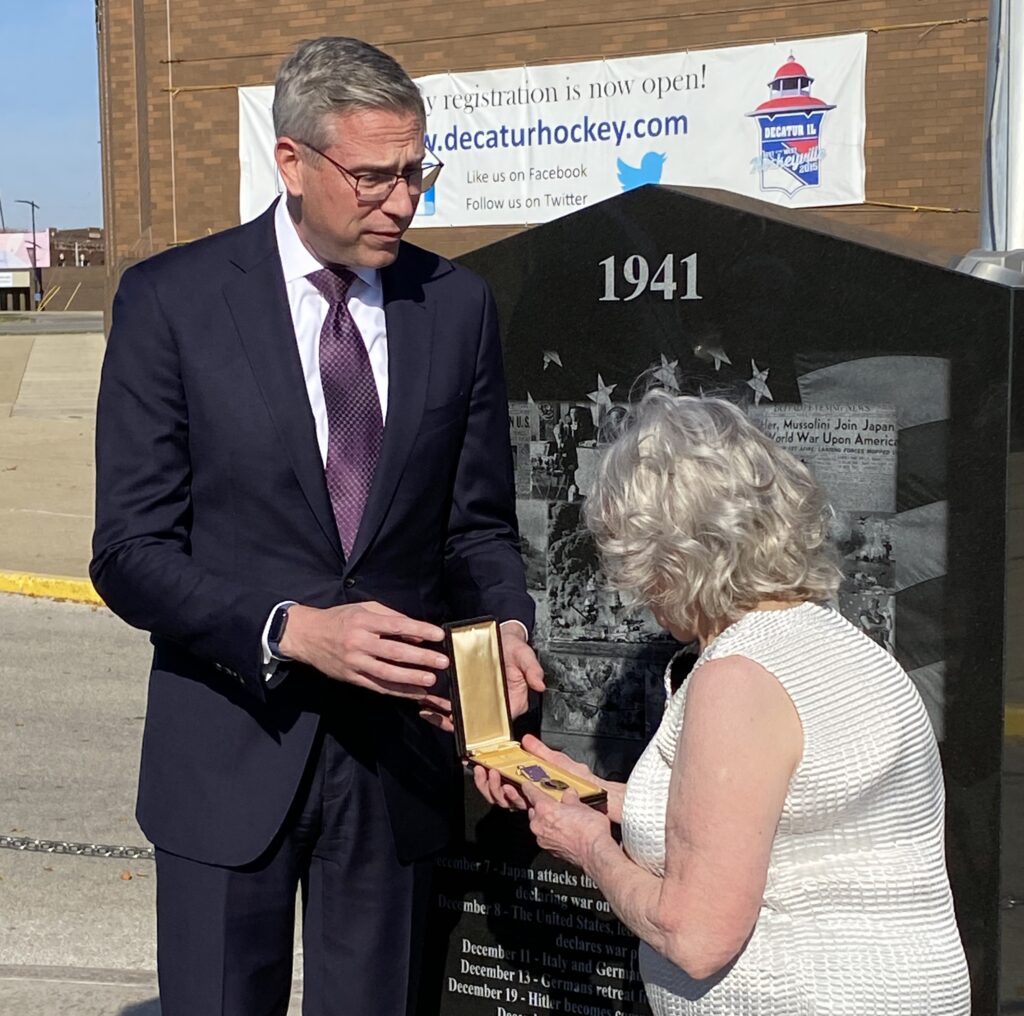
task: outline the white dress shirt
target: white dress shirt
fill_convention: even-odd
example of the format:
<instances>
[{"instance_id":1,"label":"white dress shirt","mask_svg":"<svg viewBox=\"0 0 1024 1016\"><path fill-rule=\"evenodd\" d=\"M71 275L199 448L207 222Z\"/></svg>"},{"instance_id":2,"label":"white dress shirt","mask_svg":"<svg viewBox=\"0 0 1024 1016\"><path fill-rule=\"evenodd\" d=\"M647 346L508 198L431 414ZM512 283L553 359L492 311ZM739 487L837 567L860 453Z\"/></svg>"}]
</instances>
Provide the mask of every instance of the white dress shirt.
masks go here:
<instances>
[{"instance_id":1,"label":"white dress shirt","mask_svg":"<svg viewBox=\"0 0 1024 1016\"><path fill-rule=\"evenodd\" d=\"M321 380L319 361L320 334L329 308L328 301L306 276L325 267L303 244L282 197L278 202L275 212L274 225L291 315L308 396L314 419L322 461L326 464L328 441L328 421ZM356 277L348 293L348 309L365 343L380 401L383 421L387 418L388 394L388 351L382 286L378 269L351 268Z\"/></svg>"}]
</instances>

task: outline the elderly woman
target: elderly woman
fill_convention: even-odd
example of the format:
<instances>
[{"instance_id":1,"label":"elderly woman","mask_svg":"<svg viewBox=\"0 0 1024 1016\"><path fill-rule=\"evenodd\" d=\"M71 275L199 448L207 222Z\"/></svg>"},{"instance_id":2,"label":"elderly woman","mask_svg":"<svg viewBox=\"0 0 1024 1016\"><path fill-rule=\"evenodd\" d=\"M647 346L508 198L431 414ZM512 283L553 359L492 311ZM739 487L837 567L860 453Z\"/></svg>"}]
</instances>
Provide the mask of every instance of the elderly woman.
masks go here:
<instances>
[{"instance_id":1,"label":"elderly woman","mask_svg":"<svg viewBox=\"0 0 1024 1016\"><path fill-rule=\"evenodd\" d=\"M612 582L651 611L676 638L702 647L697 664L668 702L661 726L625 785L596 780L608 790L607 814L582 806L571 793L560 803L528 786L522 792L477 769L475 777L484 796L505 807L527 807L540 846L581 867L598 885L620 919L641 939L640 970L655 1014L806 1014L821 1013L967 1015L970 1009L968 977L944 863L942 778L936 744L922 702L906 673L885 651L822 602L833 596L839 577L828 547L825 500L805 467L758 431L735 406L719 400L676 397L655 390L642 399L627 427L605 454L586 512ZM529 737L524 747L593 780L593 773ZM612 823L622 823L622 846L613 837Z\"/></svg>"}]
</instances>

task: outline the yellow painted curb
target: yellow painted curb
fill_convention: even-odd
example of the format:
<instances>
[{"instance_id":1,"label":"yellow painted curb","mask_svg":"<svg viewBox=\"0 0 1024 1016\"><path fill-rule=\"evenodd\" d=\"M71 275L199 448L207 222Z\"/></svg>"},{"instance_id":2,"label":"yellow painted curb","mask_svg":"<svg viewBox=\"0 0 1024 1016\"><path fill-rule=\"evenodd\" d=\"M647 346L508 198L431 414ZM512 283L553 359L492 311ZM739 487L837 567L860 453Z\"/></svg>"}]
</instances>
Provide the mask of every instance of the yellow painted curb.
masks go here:
<instances>
[{"instance_id":1,"label":"yellow painted curb","mask_svg":"<svg viewBox=\"0 0 1024 1016\"><path fill-rule=\"evenodd\" d=\"M42 598L91 604L99 606L105 605L89 580L67 577L37 574L25 572L8 572L0 571L0 593L11 593Z\"/></svg>"},{"instance_id":2,"label":"yellow painted curb","mask_svg":"<svg viewBox=\"0 0 1024 1016\"><path fill-rule=\"evenodd\" d=\"M1005 709L1004 726L1005 737L1015 737L1024 738L1024 706L1018 705L1007 705Z\"/></svg>"}]
</instances>

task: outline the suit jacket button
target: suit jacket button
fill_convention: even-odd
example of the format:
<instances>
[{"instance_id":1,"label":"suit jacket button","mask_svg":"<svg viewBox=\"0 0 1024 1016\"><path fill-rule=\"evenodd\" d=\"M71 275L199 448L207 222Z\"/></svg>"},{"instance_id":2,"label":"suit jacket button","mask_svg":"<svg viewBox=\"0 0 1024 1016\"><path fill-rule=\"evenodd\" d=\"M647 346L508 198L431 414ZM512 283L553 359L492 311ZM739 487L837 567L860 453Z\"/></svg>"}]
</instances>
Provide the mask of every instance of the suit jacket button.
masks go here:
<instances>
[{"instance_id":1,"label":"suit jacket button","mask_svg":"<svg viewBox=\"0 0 1024 1016\"><path fill-rule=\"evenodd\" d=\"M344 579L344 588L350 588L354 587L356 583L356 579L352 577Z\"/></svg>"}]
</instances>

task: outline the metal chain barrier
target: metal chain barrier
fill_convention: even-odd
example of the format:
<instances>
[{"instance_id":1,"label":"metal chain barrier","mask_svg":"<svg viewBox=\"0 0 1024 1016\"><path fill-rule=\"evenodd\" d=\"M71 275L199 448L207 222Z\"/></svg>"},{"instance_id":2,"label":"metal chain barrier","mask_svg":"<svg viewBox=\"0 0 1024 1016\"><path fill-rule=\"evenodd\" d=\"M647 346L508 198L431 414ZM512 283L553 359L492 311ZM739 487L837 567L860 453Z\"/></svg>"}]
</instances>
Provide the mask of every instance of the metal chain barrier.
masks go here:
<instances>
[{"instance_id":1,"label":"metal chain barrier","mask_svg":"<svg viewBox=\"0 0 1024 1016\"><path fill-rule=\"evenodd\" d=\"M100 857L112 859L143 860L154 860L154 848L125 845L108 845L37 839L0 835L0 848L4 848L30 852L90 857Z\"/></svg>"}]
</instances>

